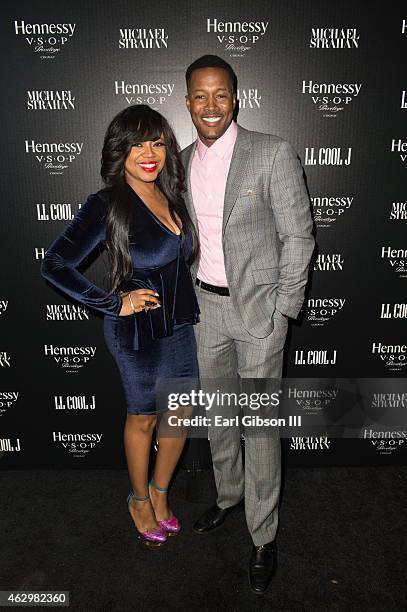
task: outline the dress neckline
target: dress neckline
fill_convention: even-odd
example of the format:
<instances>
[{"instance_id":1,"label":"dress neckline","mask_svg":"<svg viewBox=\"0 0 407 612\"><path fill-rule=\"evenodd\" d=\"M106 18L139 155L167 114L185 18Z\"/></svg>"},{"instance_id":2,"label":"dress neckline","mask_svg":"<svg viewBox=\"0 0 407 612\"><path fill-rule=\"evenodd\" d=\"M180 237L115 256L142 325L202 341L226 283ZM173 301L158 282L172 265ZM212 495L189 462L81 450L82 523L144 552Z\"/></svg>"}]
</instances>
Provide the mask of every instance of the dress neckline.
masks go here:
<instances>
[{"instance_id":1,"label":"dress neckline","mask_svg":"<svg viewBox=\"0 0 407 612\"><path fill-rule=\"evenodd\" d=\"M137 198L141 203L143 206L159 225L173 236L179 238L181 238L182 234L182 229L179 234L173 231L155 215L152 211L147 205L136 191L126 182L125 183L126 185Z\"/></svg>"}]
</instances>

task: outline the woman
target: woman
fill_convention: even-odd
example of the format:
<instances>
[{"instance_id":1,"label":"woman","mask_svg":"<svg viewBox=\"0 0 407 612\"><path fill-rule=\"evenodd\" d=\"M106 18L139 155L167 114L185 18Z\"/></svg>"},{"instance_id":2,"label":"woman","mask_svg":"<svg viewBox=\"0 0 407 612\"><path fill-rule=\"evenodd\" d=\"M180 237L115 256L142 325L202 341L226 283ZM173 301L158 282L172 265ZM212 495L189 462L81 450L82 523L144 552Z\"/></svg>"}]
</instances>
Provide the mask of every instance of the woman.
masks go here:
<instances>
[{"instance_id":1,"label":"woman","mask_svg":"<svg viewBox=\"0 0 407 612\"><path fill-rule=\"evenodd\" d=\"M198 247L197 237L183 200L184 174L174 134L166 119L146 105L133 105L120 112L111 122L106 132L102 154L101 175L106 187L95 194L90 195L61 235L55 240L46 253L41 270L42 275L73 298L104 314L104 335L107 346L118 366L127 402L127 417L124 432L124 444L132 490L127 500L129 510L142 541L149 545L162 545L170 534L177 533L182 527L168 506L167 489L185 442L185 436L162 437L158 428L158 448L152 480L148 484L148 464L153 432L158 415L166 411L166 406L156 406L158 382L164 379L197 378L198 372L195 337L192 326L199 321L199 310L188 266L196 256ZM100 242L105 246L109 256L111 289L108 293L92 283L75 268Z\"/></svg>"}]
</instances>

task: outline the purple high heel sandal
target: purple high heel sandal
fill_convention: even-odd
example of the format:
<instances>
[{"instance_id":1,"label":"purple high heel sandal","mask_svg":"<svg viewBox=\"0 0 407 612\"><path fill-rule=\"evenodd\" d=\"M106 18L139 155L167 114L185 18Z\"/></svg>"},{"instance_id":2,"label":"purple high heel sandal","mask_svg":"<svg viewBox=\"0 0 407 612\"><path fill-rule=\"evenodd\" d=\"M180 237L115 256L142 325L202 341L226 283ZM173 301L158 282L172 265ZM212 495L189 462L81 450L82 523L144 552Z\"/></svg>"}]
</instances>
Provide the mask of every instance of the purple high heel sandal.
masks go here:
<instances>
[{"instance_id":1,"label":"purple high heel sandal","mask_svg":"<svg viewBox=\"0 0 407 612\"><path fill-rule=\"evenodd\" d=\"M166 531L168 536L176 535L180 532L181 528L181 524L177 517L173 516L166 520L158 521L159 526ZM160 487L151 479L149 483L149 486L162 493L167 493L168 489Z\"/></svg>"},{"instance_id":2,"label":"purple high heel sandal","mask_svg":"<svg viewBox=\"0 0 407 612\"><path fill-rule=\"evenodd\" d=\"M165 543L167 539L167 533L165 529L164 530L160 524L159 527L155 529L143 532L139 531L136 526L139 539L147 546L158 547ZM131 491L127 498L127 502L129 511L131 515L130 509L133 501L138 501L142 502L150 499L149 495L142 497L137 496Z\"/></svg>"}]
</instances>

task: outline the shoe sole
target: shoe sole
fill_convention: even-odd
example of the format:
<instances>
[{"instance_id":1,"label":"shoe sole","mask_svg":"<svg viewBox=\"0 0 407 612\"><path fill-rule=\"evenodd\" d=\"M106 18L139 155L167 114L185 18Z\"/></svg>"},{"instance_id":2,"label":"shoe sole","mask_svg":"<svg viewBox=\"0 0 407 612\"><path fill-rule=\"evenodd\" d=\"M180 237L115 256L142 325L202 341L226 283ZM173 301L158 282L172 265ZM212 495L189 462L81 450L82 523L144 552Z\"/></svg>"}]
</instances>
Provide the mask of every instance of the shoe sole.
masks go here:
<instances>
[{"instance_id":1,"label":"shoe sole","mask_svg":"<svg viewBox=\"0 0 407 612\"><path fill-rule=\"evenodd\" d=\"M166 542L155 543L148 541L144 540L141 538L139 538L140 542L146 546L150 548L157 548L163 546Z\"/></svg>"}]
</instances>

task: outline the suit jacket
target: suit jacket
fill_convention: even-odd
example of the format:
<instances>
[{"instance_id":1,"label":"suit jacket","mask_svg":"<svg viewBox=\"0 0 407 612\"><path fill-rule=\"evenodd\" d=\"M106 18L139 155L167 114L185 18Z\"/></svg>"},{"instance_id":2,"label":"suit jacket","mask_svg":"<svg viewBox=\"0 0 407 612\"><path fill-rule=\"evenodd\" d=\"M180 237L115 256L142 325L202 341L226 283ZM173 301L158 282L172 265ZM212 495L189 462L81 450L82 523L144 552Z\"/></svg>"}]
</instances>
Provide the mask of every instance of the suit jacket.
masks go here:
<instances>
[{"instance_id":1,"label":"suit jacket","mask_svg":"<svg viewBox=\"0 0 407 612\"><path fill-rule=\"evenodd\" d=\"M250 131L239 126L227 180L223 212L223 247L226 275L232 303L241 316L245 327L250 334L259 338L269 335L274 328L273 315L275 308L287 316L297 318L303 302L309 266L315 243L312 233L313 226L308 195L303 176L303 169L295 151L289 143L277 136ZM190 216L198 232L197 218L193 204L190 177L191 165L197 141L180 152L186 172L186 187L185 200ZM199 256L191 268L194 284L199 264Z\"/></svg>"}]
</instances>

